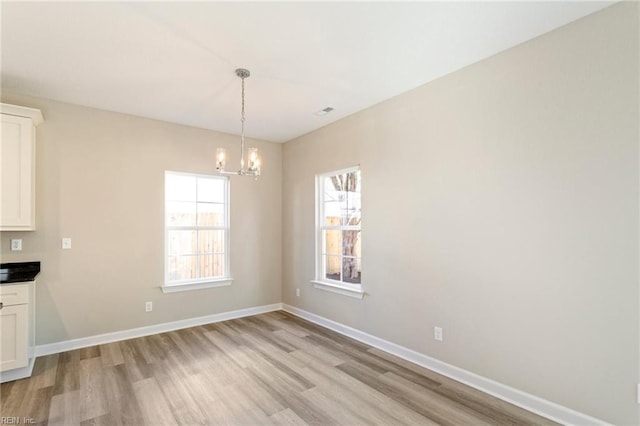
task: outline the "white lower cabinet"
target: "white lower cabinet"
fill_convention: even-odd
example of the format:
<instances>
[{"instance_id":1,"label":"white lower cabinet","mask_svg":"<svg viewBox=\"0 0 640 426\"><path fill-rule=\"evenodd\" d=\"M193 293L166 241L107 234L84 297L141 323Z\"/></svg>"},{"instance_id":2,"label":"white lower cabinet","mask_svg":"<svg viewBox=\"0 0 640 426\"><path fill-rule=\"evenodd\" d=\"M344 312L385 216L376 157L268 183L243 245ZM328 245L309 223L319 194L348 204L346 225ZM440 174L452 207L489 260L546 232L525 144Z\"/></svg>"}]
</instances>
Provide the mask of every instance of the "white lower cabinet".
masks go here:
<instances>
[{"instance_id":1,"label":"white lower cabinet","mask_svg":"<svg viewBox=\"0 0 640 426\"><path fill-rule=\"evenodd\" d=\"M28 353L28 309L27 305L17 305L13 306L4 306L0 311L0 371L5 371L28 366L29 362Z\"/></svg>"},{"instance_id":2,"label":"white lower cabinet","mask_svg":"<svg viewBox=\"0 0 640 426\"><path fill-rule=\"evenodd\" d=\"M35 282L29 282L8 285L6 284L0 285L0 301L1 305L0 314L0 378L2 382L29 376L31 372L35 334L34 330L35 320L34 314L35 302L34 292L35 288Z\"/></svg>"}]
</instances>

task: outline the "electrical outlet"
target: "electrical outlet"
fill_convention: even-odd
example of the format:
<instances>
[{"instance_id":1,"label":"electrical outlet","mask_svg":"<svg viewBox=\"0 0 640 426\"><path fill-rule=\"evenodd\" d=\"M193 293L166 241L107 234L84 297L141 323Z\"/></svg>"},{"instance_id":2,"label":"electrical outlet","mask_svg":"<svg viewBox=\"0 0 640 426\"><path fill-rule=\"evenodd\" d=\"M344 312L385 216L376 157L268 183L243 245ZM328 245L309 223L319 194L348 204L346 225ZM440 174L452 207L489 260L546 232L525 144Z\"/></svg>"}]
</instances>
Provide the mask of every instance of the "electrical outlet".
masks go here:
<instances>
[{"instance_id":1,"label":"electrical outlet","mask_svg":"<svg viewBox=\"0 0 640 426\"><path fill-rule=\"evenodd\" d=\"M153 305L151 301L149 301L145 303L145 311L147 312L151 312L153 308Z\"/></svg>"},{"instance_id":2,"label":"electrical outlet","mask_svg":"<svg viewBox=\"0 0 640 426\"><path fill-rule=\"evenodd\" d=\"M65 237L63 238L62 239L62 249L71 249L72 245L71 244L71 238Z\"/></svg>"},{"instance_id":3,"label":"electrical outlet","mask_svg":"<svg viewBox=\"0 0 640 426\"><path fill-rule=\"evenodd\" d=\"M300 295L300 289L298 288L296 288L296 296L299 297Z\"/></svg>"},{"instance_id":4,"label":"electrical outlet","mask_svg":"<svg viewBox=\"0 0 640 426\"><path fill-rule=\"evenodd\" d=\"M434 329L434 339L438 341L443 341L443 329L440 327L435 326Z\"/></svg>"},{"instance_id":5,"label":"electrical outlet","mask_svg":"<svg viewBox=\"0 0 640 426\"><path fill-rule=\"evenodd\" d=\"M11 251L21 251L22 249L22 239L11 239Z\"/></svg>"}]
</instances>

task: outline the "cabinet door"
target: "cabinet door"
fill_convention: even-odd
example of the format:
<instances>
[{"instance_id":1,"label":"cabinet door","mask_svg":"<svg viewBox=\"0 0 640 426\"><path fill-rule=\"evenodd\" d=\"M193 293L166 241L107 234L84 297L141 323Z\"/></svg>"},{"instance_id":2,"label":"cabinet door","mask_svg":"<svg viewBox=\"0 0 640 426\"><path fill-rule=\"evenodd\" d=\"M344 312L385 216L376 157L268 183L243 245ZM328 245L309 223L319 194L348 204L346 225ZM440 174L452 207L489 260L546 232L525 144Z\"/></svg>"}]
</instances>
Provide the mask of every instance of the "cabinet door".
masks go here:
<instances>
[{"instance_id":1,"label":"cabinet door","mask_svg":"<svg viewBox=\"0 0 640 426\"><path fill-rule=\"evenodd\" d=\"M30 118L1 114L0 164L0 230L35 230L35 151L33 122Z\"/></svg>"},{"instance_id":2,"label":"cabinet door","mask_svg":"<svg viewBox=\"0 0 640 426\"><path fill-rule=\"evenodd\" d=\"M25 367L29 364L28 353L28 305L24 304L22 305L4 306L0 311L0 371L5 371L17 368Z\"/></svg>"}]
</instances>

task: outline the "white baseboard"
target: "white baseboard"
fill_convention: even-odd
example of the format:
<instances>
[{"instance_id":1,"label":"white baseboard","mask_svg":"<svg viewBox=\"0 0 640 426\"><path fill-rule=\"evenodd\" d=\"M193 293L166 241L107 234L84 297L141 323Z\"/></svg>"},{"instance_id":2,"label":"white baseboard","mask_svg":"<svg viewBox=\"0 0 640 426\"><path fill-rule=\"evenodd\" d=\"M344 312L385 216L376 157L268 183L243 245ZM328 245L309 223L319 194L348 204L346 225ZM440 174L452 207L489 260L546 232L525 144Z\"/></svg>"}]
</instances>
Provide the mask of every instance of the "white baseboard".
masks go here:
<instances>
[{"instance_id":1,"label":"white baseboard","mask_svg":"<svg viewBox=\"0 0 640 426\"><path fill-rule=\"evenodd\" d=\"M53 343L35 346L35 356L42 356L103 344L181 329L191 327L234 319L249 316L280 310L282 309L282 303L260 306L204 316L131 329Z\"/></svg>"},{"instance_id":2,"label":"white baseboard","mask_svg":"<svg viewBox=\"0 0 640 426\"><path fill-rule=\"evenodd\" d=\"M30 377L32 373L34 366L36 357L31 357L29 361L29 365L22 368L18 368L10 370L4 372L0 372L0 383L3 383L20 379Z\"/></svg>"},{"instance_id":3,"label":"white baseboard","mask_svg":"<svg viewBox=\"0 0 640 426\"><path fill-rule=\"evenodd\" d=\"M444 362L380 338L320 316L283 303L282 309L292 314L389 353L467 385L536 414L565 425L589 425L610 426L610 424L601 420L527 393Z\"/></svg>"}]
</instances>

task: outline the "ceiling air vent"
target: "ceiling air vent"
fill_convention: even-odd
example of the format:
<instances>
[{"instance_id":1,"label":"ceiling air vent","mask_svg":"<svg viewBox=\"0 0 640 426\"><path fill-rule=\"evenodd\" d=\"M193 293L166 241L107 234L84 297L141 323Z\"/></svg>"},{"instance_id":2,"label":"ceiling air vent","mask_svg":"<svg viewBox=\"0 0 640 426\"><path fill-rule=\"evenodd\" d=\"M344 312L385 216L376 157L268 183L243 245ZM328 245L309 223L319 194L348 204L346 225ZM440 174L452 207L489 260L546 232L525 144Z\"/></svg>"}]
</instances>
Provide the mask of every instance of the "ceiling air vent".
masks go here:
<instances>
[{"instance_id":1,"label":"ceiling air vent","mask_svg":"<svg viewBox=\"0 0 640 426\"><path fill-rule=\"evenodd\" d=\"M327 107L325 108L320 110L314 113L314 114L318 116L322 116L327 114L333 111L335 109L332 107Z\"/></svg>"}]
</instances>

